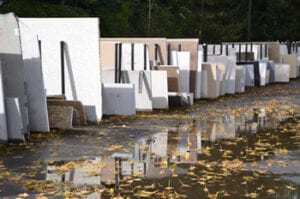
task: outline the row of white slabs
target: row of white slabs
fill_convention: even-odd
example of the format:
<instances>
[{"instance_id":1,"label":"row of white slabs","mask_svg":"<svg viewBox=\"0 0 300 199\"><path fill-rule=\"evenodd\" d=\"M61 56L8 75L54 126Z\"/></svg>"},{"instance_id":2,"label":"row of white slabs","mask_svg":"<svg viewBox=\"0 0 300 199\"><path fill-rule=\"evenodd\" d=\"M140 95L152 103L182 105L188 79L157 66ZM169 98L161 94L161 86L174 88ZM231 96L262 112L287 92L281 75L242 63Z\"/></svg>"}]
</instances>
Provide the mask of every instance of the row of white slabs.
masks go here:
<instances>
[{"instance_id":1,"label":"row of white slabs","mask_svg":"<svg viewBox=\"0 0 300 199\"><path fill-rule=\"evenodd\" d=\"M110 56L110 59L105 59L109 61L101 63L102 73L102 79L103 109L103 114L108 115L129 115L136 114L136 111L152 111L152 109L168 109L168 94L167 75L166 71L150 71L149 51L148 46L143 43L121 43L121 55L115 53L115 47L118 42L103 42L102 47L108 51L100 53L103 56ZM116 70L121 70L120 78L120 82L116 83L115 81L116 75ZM121 60L116 69L116 57ZM106 54L110 51L110 55Z\"/></svg>"},{"instance_id":2,"label":"row of white slabs","mask_svg":"<svg viewBox=\"0 0 300 199\"><path fill-rule=\"evenodd\" d=\"M0 42L1 65L0 104L0 140L5 141L9 139L23 140L25 134L31 131L49 131L49 125L46 99L46 95L57 95L61 94L61 83L60 42L63 41L67 44L68 50L68 56L66 59L67 73L65 74L66 84L66 93L67 99L83 101L88 121L97 122L101 120L102 114L102 102L100 77L99 50L98 42L99 36L99 23L97 18L90 18L80 19L76 18L68 19L67 18L47 19L40 18L34 19L23 18L17 19L13 13L3 15L0 15L0 25L1 29ZM38 40L42 42L39 50Z\"/></svg>"}]
</instances>

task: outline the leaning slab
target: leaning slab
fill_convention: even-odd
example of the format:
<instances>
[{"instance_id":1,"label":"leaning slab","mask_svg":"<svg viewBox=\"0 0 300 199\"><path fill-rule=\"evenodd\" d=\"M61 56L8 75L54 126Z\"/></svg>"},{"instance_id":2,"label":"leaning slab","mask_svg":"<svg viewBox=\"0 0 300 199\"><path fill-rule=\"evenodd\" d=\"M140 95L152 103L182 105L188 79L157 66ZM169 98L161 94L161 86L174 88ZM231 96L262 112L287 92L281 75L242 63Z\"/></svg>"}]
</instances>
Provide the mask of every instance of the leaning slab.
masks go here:
<instances>
[{"instance_id":1,"label":"leaning slab","mask_svg":"<svg viewBox=\"0 0 300 199\"><path fill-rule=\"evenodd\" d=\"M8 136L8 140L17 141L23 141L25 140L24 135L24 131L21 112L19 101L18 98L6 98L5 100L6 110L7 124Z\"/></svg>"},{"instance_id":2,"label":"leaning slab","mask_svg":"<svg viewBox=\"0 0 300 199\"><path fill-rule=\"evenodd\" d=\"M282 55L282 63L290 65L290 72L289 74L290 78L296 78L297 76L298 69L296 68L298 67L297 62L297 56L294 54L285 54L287 55Z\"/></svg>"},{"instance_id":3,"label":"leaning slab","mask_svg":"<svg viewBox=\"0 0 300 199\"><path fill-rule=\"evenodd\" d=\"M3 89L3 82L2 73L1 58L0 60L0 142L7 142L8 139L7 130L6 114L5 107L5 103Z\"/></svg>"},{"instance_id":4,"label":"leaning slab","mask_svg":"<svg viewBox=\"0 0 300 199\"><path fill-rule=\"evenodd\" d=\"M37 35L30 30L21 20L19 24L20 28L20 34L22 50L22 54L24 69L24 75L26 83L26 88L28 103L29 127L30 131L47 132L49 131L49 123L47 109L46 95L43 76L39 48Z\"/></svg>"}]
</instances>

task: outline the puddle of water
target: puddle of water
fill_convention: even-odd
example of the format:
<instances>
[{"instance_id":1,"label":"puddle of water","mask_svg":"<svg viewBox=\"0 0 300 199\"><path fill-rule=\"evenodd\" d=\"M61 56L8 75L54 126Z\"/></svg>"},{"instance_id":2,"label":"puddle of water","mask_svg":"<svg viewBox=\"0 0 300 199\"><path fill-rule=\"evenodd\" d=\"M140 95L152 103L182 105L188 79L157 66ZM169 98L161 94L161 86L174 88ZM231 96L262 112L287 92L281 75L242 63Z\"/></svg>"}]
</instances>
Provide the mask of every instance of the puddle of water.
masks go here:
<instances>
[{"instance_id":1,"label":"puddle of water","mask_svg":"<svg viewBox=\"0 0 300 199\"><path fill-rule=\"evenodd\" d=\"M85 195L89 198L110 198L114 196L119 196L131 198L269 198L300 198L299 178L300 174L299 143L300 139L299 124L291 121L289 127L281 126L280 122L284 121L289 117L289 113L285 111L270 110L260 107L241 113L221 115L212 115L200 120L192 117L181 124L173 127L165 127L156 132L143 136L134 137L134 144L125 152L115 145L111 156L101 156L86 160L52 162L47 165L46 180L57 183L70 183L76 187L84 187L86 191Z\"/></svg>"}]
</instances>

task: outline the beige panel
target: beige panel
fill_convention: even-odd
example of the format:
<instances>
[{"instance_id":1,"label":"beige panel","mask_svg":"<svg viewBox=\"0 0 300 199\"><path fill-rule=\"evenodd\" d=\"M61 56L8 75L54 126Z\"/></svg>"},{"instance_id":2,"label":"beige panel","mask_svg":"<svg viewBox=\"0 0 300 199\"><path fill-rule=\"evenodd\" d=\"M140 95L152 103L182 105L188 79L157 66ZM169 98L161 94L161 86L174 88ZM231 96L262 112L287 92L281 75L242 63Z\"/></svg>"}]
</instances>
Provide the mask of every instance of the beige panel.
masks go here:
<instances>
[{"instance_id":1,"label":"beige panel","mask_svg":"<svg viewBox=\"0 0 300 199\"><path fill-rule=\"evenodd\" d=\"M198 50L198 46L199 40L196 38L192 39L167 39L167 43L170 44L171 50L178 50L180 44L181 46L181 50L184 51L189 51L190 53L190 92L194 93L195 92L196 82L197 61L198 59L197 55Z\"/></svg>"},{"instance_id":2,"label":"beige panel","mask_svg":"<svg viewBox=\"0 0 300 199\"><path fill-rule=\"evenodd\" d=\"M280 61L279 46L280 46L279 42L267 42L268 45L269 59L274 61L275 63L279 63Z\"/></svg>"},{"instance_id":3,"label":"beige panel","mask_svg":"<svg viewBox=\"0 0 300 199\"><path fill-rule=\"evenodd\" d=\"M150 60L155 60L155 44L158 44L159 46L158 56L158 60L161 65L166 64L167 64L167 39L165 38L101 38L100 41L100 47L102 44L102 42L113 42L132 43L144 43L148 44L149 48L149 54Z\"/></svg>"},{"instance_id":4,"label":"beige panel","mask_svg":"<svg viewBox=\"0 0 300 199\"><path fill-rule=\"evenodd\" d=\"M101 43L100 41L100 64L102 69L115 67L115 45L117 42L106 41L102 41Z\"/></svg>"},{"instance_id":5,"label":"beige panel","mask_svg":"<svg viewBox=\"0 0 300 199\"><path fill-rule=\"evenodd\" d=\"M297 76L297 55L293 54L286 54L288 55L283 55L282 57L282 61L285 65L286 64L290 65L290 78L296 78Z\"/></svg>"}]
</instances>

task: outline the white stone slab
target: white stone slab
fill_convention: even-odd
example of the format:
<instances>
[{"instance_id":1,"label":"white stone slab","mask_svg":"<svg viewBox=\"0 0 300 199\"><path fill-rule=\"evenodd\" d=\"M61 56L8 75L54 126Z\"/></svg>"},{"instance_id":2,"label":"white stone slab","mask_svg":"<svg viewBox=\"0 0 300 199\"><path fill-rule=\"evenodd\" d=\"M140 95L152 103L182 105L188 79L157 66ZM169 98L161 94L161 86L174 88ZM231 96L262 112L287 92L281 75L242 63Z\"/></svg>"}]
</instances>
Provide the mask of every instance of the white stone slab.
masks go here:
<instances>
[{"instance_id":1,"label":"white stone slab","mask_svg":"<svg viewBox=\"0 0 300 199\"><path fill-rule=\"evenodd\" d=\"M151 71L151 79L152 97L152 103L153 109L168 109L168 104L169 106L168 99L168 88L167 71Z\"/></svg>"},{"instance_id":2,"label":"white stone slab","mask_svg":"<svg viewBox=\"0 0 300 199\"><path fill-rule=\"evenodd\" d=\"M266 84L267 67L267 63L261 62L259 62L259 68L260 82L260 86L265 86Z\"/></svg>"},{"instance_id":3,"label":"white stone slab","mask_svg":"<svg viewBox=\"0 0 300 199\"><path fill-rule=\"evenodd\" d=\"M60 42L63 41L67 44L65 51L65 72L66 96L68 100L78 100L82 102L85 108L86 117L89 122L98 122L102 116L102 103L101 88L99 48L99 22L98 18L20 18L20 20L34 32L38 35L39 40L41 40L42 52L42 67L44 76L45 84L47 91L47 95L54 95L61 94L61 69L60 46Z\"/></svg>"},{"instance_id":4,"label":"white stone slab","mask_svg":"<svg viewBox=\"0 0 300 199\"><path fill-rule=\"evenodd\" d=\"M135 90L135 85L133 84L122 84L108 83L104 83L103 85L102 83L103 89L103 114L108 115L132 115L136 114Z\"/></svg>"},{"instance_id":5,"label":"white stone slab","mask_svg":"<svg viewBox=\"0 0 300 199\"><path fill-rule=\"evenodd\" d=\"M171 51L171 65L174 65L179 66L179 70L180 88L180 92L190 92L190 52L188 51Z\"/></svg>"},{"instance_id":6,"label":"white stone slab","mask_svg":"<svg viewBox=\"0 0 300 199\"><path fill-rule=\"evenodd\" d=\"M134 70L138 71L143 70L144 70L145 60L146 62L146 70L149 70L150 66L149 58L149 54L148 45L146 48L146 61L144 57L145 45L144 43L134 43L133 46L134 50L133 48L134 54L133 53L134 59ZM121 61L122 59L121 69L127 71L125 70L129 71L132 70L132 44L130 43L122 43L122 56Z\"/></svg>"},{"instance_id":7,"label":"white stone slab","mask_svg":"<svg viewBox=\"0 0 300 199\"><path fill-rule=\"evenodd\" d=\"M46 96L42 71L41 62L38 43L37 36L21 21L19 24L20 26L22 53L24 69L24 73L26 84L28 104L29 122L29 127L30 131L46 132L50 131L49 124Z\"/></svg>"},{"instance_id":8,"label":"white stone slab","mask_svg":"<svg viewBox=\"0 0 300 199\"><path fill-rule=\"evenodd\" d=\"M196 73L196 77L195 92L195 96L194 94L195 99L200 99L202 95L201 96L202 90L201 92L202 88L202 71L203 55L203 50L198 50L198 57Z\"/></svg>"},{"instance_id":9,"label":"white stone slab","mask_svg":"<svg viewBox=\"0 0 300 199\"><path fill-rule=\"evenodd\" d=\"M235 92L236 92L240 93L245 92L245 88L246 74L246 67L242 66L235 66L236 68L236 75L235 88Z\"/></svg>"},{"instance_id":10,"label":"white stone slab","mask_svg":"<svg viewBox=\"0 0 300 199\"><path fill-rule=\"evenodd\" d=\"M135 96L136 110L139 111L152 111L152 100L151 75L150 71L122 71L121 80L122 83L131 83L135 85Z\"/></svg>"},{"instance_id":11,"label":"white stone slab","mask_svg":"<svg viewBox=\"0 0 300 199\"><path fill-rule=\"evenodd\" d=\"M289 82L290 66L291 65L285 64L275 64L275 82Z\"/></svg>"},{"instance_id":12,"label":"white stone slab","mask_svg":"<svg viewBox=\"0 0 300 199\"><path fill-rule=\"evenodd\" d=\"M19 100L24 130L24 134L29 131L28 111L28 103L26 95L26 83L24 77L22 54L20 41L20 37L19 26L16 18L13 13L10 13L5 15L0 15L0 28L2 29L0 37L0 54L2 62L2 74L3 82L4 96L7 97L18 98Z\"/></svg>"},{"instance_id":13,"label":"white stone slab","mask_svg":"<svg viewBox=\"0 0 300 199\"><path fill-rule=\"evenodd\" d=\"M283 55L287 55L288 53L287 45L285 44L280 44L279 49L280 55L282 56Z\"/></svg>"},{"instance_id":14,"label":"white stone slab","mask_svg":"<svg viewBox=\"0 0 300 199\"><path fill-rule=\"evenodd\" d=\"M6 110L5 112L5 103L3 89L2 77L2 73L1 58L0 60L0 142L6 142L8 138L7 131Z\"/></svg>"},{"instance_id":15,"label":"white stone slab","mask_svg":"<svg viewBox=\"0 0 300 199\"><path fill-rule=\"evenodd\" d=\"M19 102L18 98L5 98L5 103L7 122L8 140L15 140L24 141L24 130L23 128L22 117Z\"/></svg>"}]
</instances>

